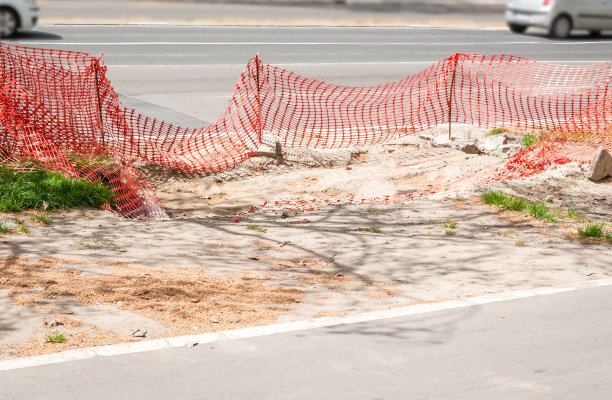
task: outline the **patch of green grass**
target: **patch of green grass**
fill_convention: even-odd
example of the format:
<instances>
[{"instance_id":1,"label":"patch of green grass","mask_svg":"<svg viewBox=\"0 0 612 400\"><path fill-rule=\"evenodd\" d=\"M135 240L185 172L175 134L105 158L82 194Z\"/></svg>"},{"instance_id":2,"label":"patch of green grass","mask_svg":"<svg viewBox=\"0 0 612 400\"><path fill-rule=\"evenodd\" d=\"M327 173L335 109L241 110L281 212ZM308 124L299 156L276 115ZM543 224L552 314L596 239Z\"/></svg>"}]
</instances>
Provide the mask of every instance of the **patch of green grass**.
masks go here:
<instances>
[{"instance_id":1,"label":"patch of green grass","mask_svg":"<svg viewBox=\"0 0 612 400\"><path fill-rule=\"evenodd\" d=\"M570 206L568 206L566 213L567 217L571 218L572 219L577 219L578 217L578 215L574 207Z\"/></svg>"},{"instance_id":2,"label":"patch of green grass","mask_svg":"<svg viewBox=\"0 0 612 400\"><path fill-rule=\"evenodd\" d=\"M497 128L490 131L485 134L487 136L498 135L500 134L509 132L509 130L505 128L501 127L503 128Z\"/></svg>"},{"instance_id":3,"label":"patch of green grass","mask_svg":"<svg viewBox=\"0 0 612 400\"><path fill-rule=\"evenodd\" d=\"M53 218L40 215L33 215L28 219L32 222L41 225L48 225L52 224L53 220Z\"/></svg>"},{"instance_id":4,"label":"patch of green grass","mask_svg":"<svg viewBox=\"0 0 612 400\"><path fill-rule=\"evenodd\" d=\"M112 202L114 198L112 189L106 184L102 183L94 184L85 180L69 178L57 172L42 171L24 172L16 172L0 165L0 212L16 212L28 209L42 209L45 201L50 209L64 209L82 206L87 206L99 208L104 204Z\"/></svg>"},{"instance_id":5,"label":"patch of green grass","mask_svg":"<svg viewBox=\"0 0 612 400\"><path fill-rule=\"evenodd\" d=\"M264 233L268 232L267 231L267 228L264 227L259 225L253 224L248 224L247 227L247 229L249 229Z\"/></svg>"},{"instance_id":6,"label":"patch of green grass","mask_svg":"<svg viewBox=\"0 0 612 400\"><path fill-rule=\"evenodd\" d=\"M46 340L47 343L61 343L65 341L65 337L64 334L57 331L56 330L53 334L47 335Z\"/></svg>"},{"instance_id":7,"label":"patch of green grass","mask_svg":"<svg viewBox=\"0 0 612 400\"><path fill-rule=\"evenodd\" d=\"M499 191L488 191L483 196L484 203L490 205L495 205L499 207L506 208L516 211L525 212L530 215L541 220L552 222L557 222L561 217L561 213L560 209L556 210L551 210L544 202L532 203L527 201L504 193Z\"/></svg>"},{"instance_id":8,"label":"patch of green grass","mask_svg":"<svg viewBox=\"0 0 612 400\"><path fill-rule=\"evenodd\" d=\"M447 236L455 236L456 234L456 232L452 230L446 230L445 233Z\"/></svg>"},{"instance_id":9,"label":"patch of green grass","mask_svg":"<svg viewBox=\"0 0 612 400\"><path fill-rule=\"evenodd\" d=\"M554 214L542 201L538 203L531 203L527 205L527 212L529 215L539 219L551 222L557 222L557 219Z\"/></svg>"},{"instance_id":10,"label":"patch of green grass","mask_svg":"<svg viewBox=\"0 0 612 400\"><path fill-rule=\"evenodd\" d=\"M5 234L7 234L13 231L15 229L4 222L0 222L0 235Z\"/></svg>"},{"instance_id":11,"label":"patch of green grass","mask_svg":"<svg viewBox=\"0 0 612 400\"><path fill-rule=\"evenodd\" d=\"M520 247L527 247L527 245L524 241L520 240L515 243L515 246Z\"/></svg>"},{"instance_id":12,"label":"patch of green grass","mask_svg":"<svg viewBox=\"0 0 612 400\"><path fill-rule=\"evenodd\" d=\"M499 207L504 207L516 211L522 211L526 210L528 204L525 200L511 196L499 191L487 191L483 196L483 200L486 204L491 205L495 205Z\"/></svg>"},{"instance_id":13,"label":"patch of green grass","mask_svg":"<svg viewBox=\"0 0 612 400\"><path fill-rule=\"evenodd\" d=\"M457 223L453 221L449 220L447 220L441 225L445 228L455 229L457 227Z\"/></svg>"},{"instance_id":14,"label":"patch of green grass","mask_svg":"<svg viewBox=\"0 0 612 400\"><path fill-rule=\"evenodd\" d=\"M28 234L29 232L29 228L25 227L27 226L21 225L20 225L18 229L19 232L21 233Z\"/></svg>"},{"instance_id":15,"label":"patch of green grass","mask_svg":"<svg viewBox=\"0 0 612 400\"><path fill-rule=\"evenodd\" d=\"M589 237L594 238L600 238L604 237L605 233L604 234L603 224L600 223L596 224L588 224L582 227L577 229L578 235L581 237L585 238Z\"/></svg>"}]
</instances>

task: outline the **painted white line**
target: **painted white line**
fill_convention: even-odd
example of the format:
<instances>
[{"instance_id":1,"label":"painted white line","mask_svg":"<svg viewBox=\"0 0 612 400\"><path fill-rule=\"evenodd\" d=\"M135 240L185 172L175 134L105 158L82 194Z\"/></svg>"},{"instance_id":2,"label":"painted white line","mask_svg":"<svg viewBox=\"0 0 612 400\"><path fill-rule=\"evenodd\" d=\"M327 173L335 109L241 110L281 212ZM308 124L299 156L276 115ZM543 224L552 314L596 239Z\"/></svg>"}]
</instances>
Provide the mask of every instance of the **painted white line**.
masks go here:
<instances>
[{"instance_id":1,"label":"painted white line","mask_svg":"<svg viewBox=\"0 0 612 400\"><path fill-rule=\"evenodd\" d=\"M442 59L427 61L416 61L362 62L320 62L298 63L283 63L274 64L272 65L280 67L293 66L329 66L358 65L428 65L440 62ZM141 68L145 67L150 68L218 68L244 67L246 63L238 64L105 64L106 66L114 68ZM533 60L540 63L561 64L581 64L588 65L602 63L609 63L609 60L595 60L587 61L565 60Z\"/></svg>"},{"instance_id":2,"label":"painted white line","mask_svg":"<svg viewBox=\"0 0 612 400\"><path fill-rule=\"evenodd\" d=\"M61 42L53 43L54 46L74 46L78 45L97 46L160 46L164 45L173 46L231 46L254 45L279 45L302 46L338 45L349 46L413 46L417 45L432 46L473 46L529 44L573 45L604 44L612 44L612 41L589 41L585 42L569 41L565 42L531 41L511 41L489 42L435 42L431 41L425 42L249 42L245 41L233 42L176 42L164 41L152 42L148 41L146 42ZM37 45L49 45L49 42L23 41L19 41L18 44Z\"/></svg>"},{"instance_id":3,"label":"painted white line","mask_svg":"<svg viewBox=\"0 0 612 400\"><path fill-rule=\"evenodd\" d=\"M413 46L417 45L432 46L457 46L476 45L480 46L495 45L536 44L548 44L549 42L529 41L479 42L252 42L241 41L237 42L61 42L53 43L54 46L75 46L79 45L92 46L161 46L165 45L170 46L231 46L258 45L262 46L271 45L306 46L339 45L340 46ZM611 42L594 42L555 42L549 44L575 44L583 45L588 44L606 44ZM49 42L36 42L20 41L19 44L34 45L49 45Z\"/></svg>"},{"instance_id":4,"label":"painted white line","mask_svg":"<svg viewBox=\"0 0 612 400\"><path fill-rule=\"evenodd\" d=\"M597 287L612 286L612 279L605 279L585 282L576 287L556 288L540 288L518 291L507 292L435 303L428 303L346 316L317 318L308 320L283 323L232 330L168 338L74 350L46 355L0 361L0 371L32 367L92 358L98 356L112 356L142 352L212 343L230 340L244 339L305 330L409 316L486 304L573 291Z\"/></svg>"}]
</instances>

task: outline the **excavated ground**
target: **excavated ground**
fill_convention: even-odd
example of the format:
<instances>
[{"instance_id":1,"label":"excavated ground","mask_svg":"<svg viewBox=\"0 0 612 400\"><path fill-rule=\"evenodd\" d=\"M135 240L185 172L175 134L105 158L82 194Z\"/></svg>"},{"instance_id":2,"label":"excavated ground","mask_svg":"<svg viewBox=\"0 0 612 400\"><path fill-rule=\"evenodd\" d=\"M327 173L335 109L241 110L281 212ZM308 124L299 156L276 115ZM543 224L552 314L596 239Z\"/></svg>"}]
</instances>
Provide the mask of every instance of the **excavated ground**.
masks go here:
<instances>
[{"instance_id":1,"label":"excavated ground","mask_svg":"<svg viewBox=\"0 0 612 400\"><path fill-rule=\"evenodd\" d=\"M481 186L466 186L424 199L407 199L395 204L339 204L308 212L267 209L264 213L240 214L236 213L271 200L334 198L360 198L409 193L433 187L455 177L500 166L501 158L470 154L447 148L434 148L428 140L412 138L375 148L313 153L286 150L281 158L257 157L234 170L214 176L179 174L152 168L143 168L172 219L155 221L127 220L108 212L81 209L50 214L52 224L38 226L27 219L38 212L0 214L0 221L12 227L23 225L30 231L25 235L16 230L0 237L0 360L92 346L214 331L300 319L357 312L506 291L551 286L579 286L611 275L612 244L604 240L580 240L575 231L588 220L612 223L612 180L594 183L585 179L587 165L569 164L526 179ZM558 223L546 223L524 215L484 205L479 196L490 187L533 200L544 200L551 208L574 208L582 219L564 218ZM47 342L47 337L57 332L65 335L62 343Z\"/></svg>"}]
</instances>

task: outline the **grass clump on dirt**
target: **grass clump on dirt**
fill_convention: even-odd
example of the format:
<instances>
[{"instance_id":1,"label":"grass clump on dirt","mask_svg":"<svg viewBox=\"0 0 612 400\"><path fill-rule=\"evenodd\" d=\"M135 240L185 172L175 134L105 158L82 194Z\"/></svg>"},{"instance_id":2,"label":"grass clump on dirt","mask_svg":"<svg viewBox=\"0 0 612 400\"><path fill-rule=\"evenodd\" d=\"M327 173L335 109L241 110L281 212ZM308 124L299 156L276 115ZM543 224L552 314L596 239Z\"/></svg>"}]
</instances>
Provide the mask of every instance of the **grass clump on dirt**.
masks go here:
<instances>
[{"instance_id":1,"label":"grass clump on dirt","mask_svg":"<svg viewBox=\"0 0 612 400\"><path fill-rule=\"evenodd\" d=\"M526 210L528 204L525 200L511 196L499 191L487 191L483 196L483 200L486 204L491 205L495 205L499 207L504 207L516 211L522 211Z\"/></svg>"},{"instance_id":2,"label":"grass clump on dirt","mask_svg":"<svg viewBox=\"0 0 612 400\"><path fill-rule=\"evenodd\" d=\"M254 224L248 224L247 226L247 230L248 229L254 230L258 232L265 233L267 232L267 228L264 227L260 225Z\"/></svg>"},{"instance_id":3,"label":"grass clump on dirt","mask_svg":"<svg viewBox=\"0 0 612 400\"><path fill-rule=\"evenodd\" d=\"M48 225L52 224L53 220L53 218L40 215L33 215L28 219L32 222L36 224L43 225Z\"/></svg>"},{"instance_id":4,"label":"grass clump on dirt","mask_svg":"<svg viewBox=\"0 0 612 400\"><path fill-rule=\"evenodd\" d=\"M516 211L523 212L538 219L550 222L557 222L561 214L560 210L554 211L552 210L542 202L535 203L531 203L527 201L504 193L499 191L487 191L483 196L483 200L485 204L492 205Z\"/></svg>"},{"instance_id":5,"label":"grass clump on dirt","mask_svg":"<svg viewBox=\"0 0 612 400\"><path fill-rule=\"evenodd\" d=\"M501 127L503 128L497 128L490 131L486 133L486 136L491 136L509 132L509 130L505 128Z\"/></svg>"},{"instance_id":6,"label":"grass clump on dirt","mask_svg":"<svg viewBox=\"0 0 612 400\"><path fill-rule=\"evenodd\" d=\"M356 229L356 231L361 232L380 233L382 232L381 228L377 226L373 226L371 227L361 227Z\"/></svg>"},{"instance_id":7,"label":"grass clump on dirt","mask_svg":"<svg viewBox=\"0 0 612 400\"><path fill-rule=\"evenodd\" d=\"M108 185L101 183L95 184L85 180L70 178L56 172L51 172L42 170L30 172L17 172L5 167L0 167L0 212L16 212L28 209L41 209L45 203L49 209L65 209L82 206L99 208L104 204L112 202L114 198L113 191Z\"/></svg>"},{"instance_id":8,"label":"grass clump on dirt","mask_svg":"<svg viewBox=\"0 0 612 400\"><path fill-rule=\"evenodd\" d=\"M539 141L540 138L539 137L535 135L526 134L523 136L522 143L523 141L523 146L528 147Z\"/></svg>"},{"instance_id":9,"label":"grass clump on dirt","mask_svg":"<svg viewBox=\"0 0 612 400\"><path fill-rule=\"evenodd\" d=\"M47 343L62 343L65 341L65 337L64 334L57 331L56 330L53 334L47 335L46 340Z\"/></svg>"},{"instance_id":10,"label":"grass clump on dirt","mask_svg":"<svg viewBox=\"0 0 612 400\"><path fill-rule=\"evenodd\" d=\"M13 231L15 229L4 222L0 222L0 235L7 234Z\"/></svg>"},{"instance_id":11,"label":"grass clump on dirt","mask_svg":"<svg viewBox=\"0 0 612 400\"><path fill-rule=\"evenodd\" d=\"M612 243L612 233L607 232L604 229L604 223L597 223L595 224L588 224L582 227L577 229L578 235L582 238L605 238L608 242Z\"/></svg>"}]
</instances>

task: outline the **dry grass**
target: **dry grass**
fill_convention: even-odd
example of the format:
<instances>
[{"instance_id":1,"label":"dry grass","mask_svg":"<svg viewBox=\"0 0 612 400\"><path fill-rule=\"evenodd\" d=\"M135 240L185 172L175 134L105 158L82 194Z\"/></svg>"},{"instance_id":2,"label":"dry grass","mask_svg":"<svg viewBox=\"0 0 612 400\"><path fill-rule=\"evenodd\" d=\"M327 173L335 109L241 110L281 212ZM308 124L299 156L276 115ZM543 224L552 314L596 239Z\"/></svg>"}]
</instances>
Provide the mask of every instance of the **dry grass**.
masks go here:
<instances>
[{"instance_id":1,"label":"dry grass","mask_svg":"<svg viewBox=\"0 0 612 400\"><path fill-rule=\"evenodd\" d=\"M289 310L292 304L302 301L303 293L298 289L270 285L270 277L252 271L225 277L215 276L200 268L185 268L170 270L139 268L120 263L111 263L106 274L97 276L85 276L80 269L67 269L60 266L68 260L42 259L32 264L25 258L10 256L0 260L0 289L8 289L11 297L24 304L42 299L55 299L61 296L69 296L84 304L96 304L115 305L120 302L121 308L157 321L177 335L191 333L194 325L205 331L215 331L270 323ZM70 259L70 264L78 263Z\"/></svg>"}]
</instances>

